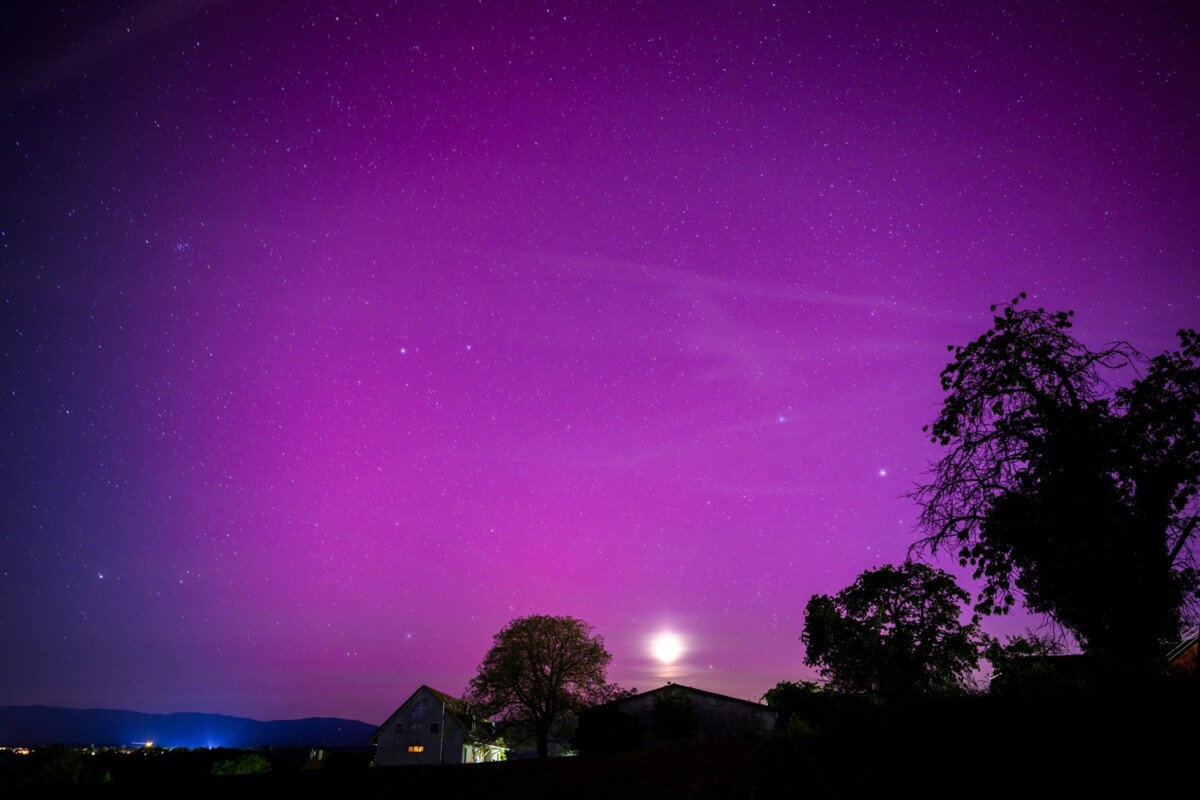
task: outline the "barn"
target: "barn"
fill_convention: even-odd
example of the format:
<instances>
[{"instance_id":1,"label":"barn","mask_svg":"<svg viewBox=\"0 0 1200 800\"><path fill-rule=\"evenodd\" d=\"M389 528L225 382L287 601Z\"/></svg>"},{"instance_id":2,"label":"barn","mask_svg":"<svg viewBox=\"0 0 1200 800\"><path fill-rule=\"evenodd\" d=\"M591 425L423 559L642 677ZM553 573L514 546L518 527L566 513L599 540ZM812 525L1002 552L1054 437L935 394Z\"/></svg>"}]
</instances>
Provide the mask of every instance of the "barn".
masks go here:
<instances>
[{"instance_id":1,"label":"barn","mask_svg":"<svg viewBox=\"0 0 1200 800\"><path fill-rule=\"evenodd\" d=\"M578 740L581 751L608 752L619 750L668 746L677 744L719 741L756 737L767 738L775 736L778 720L777 712L765 705L679 684L669 683L657 689L623 698L586 710L580 715Z\"/></svg>"}]
</instances>

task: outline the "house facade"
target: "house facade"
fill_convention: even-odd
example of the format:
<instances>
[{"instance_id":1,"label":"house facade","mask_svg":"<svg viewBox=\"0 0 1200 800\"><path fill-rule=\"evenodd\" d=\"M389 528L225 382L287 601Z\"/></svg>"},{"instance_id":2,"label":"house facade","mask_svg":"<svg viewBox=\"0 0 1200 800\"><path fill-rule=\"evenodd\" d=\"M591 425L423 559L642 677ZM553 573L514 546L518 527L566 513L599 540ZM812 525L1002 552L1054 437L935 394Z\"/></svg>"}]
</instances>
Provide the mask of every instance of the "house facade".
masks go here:
<instances>
[{"instance_id":1,"label":"house facade","mask_svg":"<svg viewBox=\"0 0 1200 800\"><path fill-rule=\"evenodd\" d=\"M475 720L464 700L422 685L374 733L368 741L376 747L375 764L382 766L477 763L503 759L504 749L481 741L490 728L486 720Z\"/></svg>"}]
</instances>

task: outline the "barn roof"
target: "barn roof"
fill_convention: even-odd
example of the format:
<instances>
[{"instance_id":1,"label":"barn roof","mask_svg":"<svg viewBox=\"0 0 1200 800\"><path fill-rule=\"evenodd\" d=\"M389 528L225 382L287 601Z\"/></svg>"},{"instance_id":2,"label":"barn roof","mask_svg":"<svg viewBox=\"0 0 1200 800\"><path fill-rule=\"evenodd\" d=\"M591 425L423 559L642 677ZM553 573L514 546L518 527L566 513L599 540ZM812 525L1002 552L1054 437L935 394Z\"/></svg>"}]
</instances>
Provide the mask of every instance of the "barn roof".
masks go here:
<instances>
[{"instance_id":1,"label":"barn roof","mask_svg":"<svg viewBox=\"0 0 1200 800\"><path fill-rule=\"evenodd\" d=\"M691 693L716 699L724 702L744 705L759 709L769 709L769 707L761 703L725 695L681 684L669 683L662 687L608 702L595 707L596 708L615 707L627 701L676 690L684 690Z\"/></svg>"}]
</instances>

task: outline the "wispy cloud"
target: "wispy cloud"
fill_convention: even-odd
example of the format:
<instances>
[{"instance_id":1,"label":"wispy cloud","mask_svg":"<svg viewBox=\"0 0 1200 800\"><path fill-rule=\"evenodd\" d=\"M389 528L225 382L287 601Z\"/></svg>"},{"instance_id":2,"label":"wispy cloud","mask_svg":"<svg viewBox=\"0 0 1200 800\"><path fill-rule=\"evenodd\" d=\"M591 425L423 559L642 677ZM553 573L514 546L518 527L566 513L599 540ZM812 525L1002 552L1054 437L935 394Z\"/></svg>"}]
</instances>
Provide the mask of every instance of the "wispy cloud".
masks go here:
<instances>
[{"instance_id":1,"label":"wispy cloud","mask_svg":"<svg viewBox=\"0 0 1200 800\"><path fill-rule=\"evenodd\" d=\"M616 279L639 282L664 288L688 298L723 295L765 299L831 307L863 309L873 312L894 314L920 319L953 322L974 319L971 315L918 305L881 295L850 294L817 289L799 282L774 281L713 275L677 267L650 265L612 259L600 256L556 256L543 254L538 257L544 263L553 263L573 269L584 270L596 275L609 275Z\"/></svg>"}]
</instances>

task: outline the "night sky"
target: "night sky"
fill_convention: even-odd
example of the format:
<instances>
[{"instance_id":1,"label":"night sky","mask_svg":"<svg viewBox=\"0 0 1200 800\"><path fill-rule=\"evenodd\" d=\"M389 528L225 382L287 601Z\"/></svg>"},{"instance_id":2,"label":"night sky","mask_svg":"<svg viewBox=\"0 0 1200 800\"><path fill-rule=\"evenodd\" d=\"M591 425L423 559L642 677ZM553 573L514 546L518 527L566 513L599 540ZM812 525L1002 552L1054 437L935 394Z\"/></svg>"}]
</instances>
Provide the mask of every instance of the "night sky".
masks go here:
<instances>
[{"instance_id":1,"label":"night sky","mask_svg":"<svg viewBox=\"0 0 1200 800\"><path fill-rule=\"evenodd\" d=\"M1200 35L1183 5L1149 3L451 2L270 2L20 3L5 9L0 97L0 703L229 713L266 719L329 715L379 722L422 683L460 694L500 628L516 615L565 613L588 621L614 654L609 678L646 691L670 680L754 700L780 680L811 677L799 638L808 597L840 590L865 569L901 561L917 536L913 488L939 453L920 430L936 416L948 344L965 344L990 326L989 305L1028 291L1030 305L1077 311L1076 335L1092 346L1122 338L1151 355L1174 346L1176 329L1200 325ZM668 668L651 659L649 637L667 629L684 638L684 655ZM1029 620L1013 619L987 630L1018 633Z\"/></svg>"}]
</instances>

